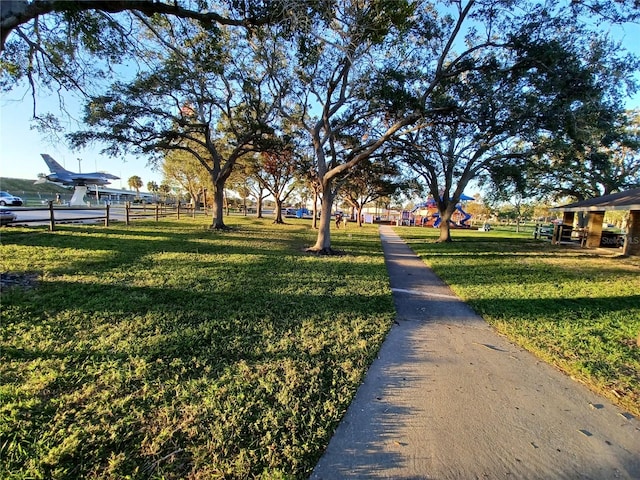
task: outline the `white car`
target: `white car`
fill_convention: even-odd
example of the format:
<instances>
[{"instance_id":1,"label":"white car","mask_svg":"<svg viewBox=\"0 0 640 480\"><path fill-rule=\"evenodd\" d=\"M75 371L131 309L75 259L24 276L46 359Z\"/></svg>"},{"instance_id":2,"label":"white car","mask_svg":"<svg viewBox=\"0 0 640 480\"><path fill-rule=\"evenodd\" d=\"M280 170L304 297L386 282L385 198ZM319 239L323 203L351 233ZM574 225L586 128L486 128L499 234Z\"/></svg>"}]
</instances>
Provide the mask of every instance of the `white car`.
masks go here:
<instances>
[{"instance_id":1,"label":"white car","mask_svg":"<svg viewBox=\"0 0 640 480\"><path fill-rule=\"evenodd\" d=\"M3 207L0 207L0 225L4 225L14 221L17 218L15 214L11 211Z\"/></svg>"},{"instance_id":2,"label":"white car","mask_svg":"<svg viewBox=\"0 0 640 480\"><path fill-rule=\"evenodd\" d=\"M13 195L5 191L0 191L0 206L4 206L8 205L13 206L19 206L23 205L23 200L19 197Z\"/></svg>"}]
</instances>

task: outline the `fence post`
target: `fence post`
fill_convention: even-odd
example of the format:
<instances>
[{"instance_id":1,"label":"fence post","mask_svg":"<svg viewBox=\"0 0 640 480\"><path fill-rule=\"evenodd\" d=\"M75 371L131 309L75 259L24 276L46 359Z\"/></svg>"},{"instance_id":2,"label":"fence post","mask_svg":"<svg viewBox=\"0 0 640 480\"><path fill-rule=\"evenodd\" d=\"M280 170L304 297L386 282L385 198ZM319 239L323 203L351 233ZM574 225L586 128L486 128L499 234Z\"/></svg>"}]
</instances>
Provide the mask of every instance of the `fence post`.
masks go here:
<instances>
[{"instance_id":1,"label":"fence post","mask_svg":"<svg viewBox=\"0 0 640 480\"><path fill-rule=\"evenodd\" d=\"M127 201L125 204L125 223L128 227L130 224L130 202Z\"/></svg>"},{"instance_id":2,"label":"fence post","mask_svg":"<svg viewBox=\"0 0 640 480\"><path fill-rule=\"evenodd\" d=\"M109 217L110 207L108 203L106 204L105 215L105 227L108 227L109 225Z\"/></svg>"},{"instance_id":3,"label":"fence post","mask_svg":"<svg viewBox=\"0 0 640 480\"><path fill-rule=\"evenodd\" d=\"M55 220L54 213L53 202L54 201L50 200L48 201L49 213L50 220L49 227L49 231L54 231L55 229Z\"/></svg>"},{"instance_id":4,"label":"fence post","mask_svg":"<svg viewBox=\"0 0 640 480\"><path fill-rule=\"evenodd\" d=\"M159 220L159 206L160 205L156 204L155 209L155 219L157 223Z\"/></svg>"},{"instance_id":5,"label":"fence post","mask_svg":"<svg viewBox=\"0 0 640 480\"><path fill-rule=\"evenodd\" d=\"M560 243L559 241L561 237L561 230L562 226L559 224L554 224L554 226L552 234L552 239L551 243L555 245Z\"/></svg>"}]
</instances>

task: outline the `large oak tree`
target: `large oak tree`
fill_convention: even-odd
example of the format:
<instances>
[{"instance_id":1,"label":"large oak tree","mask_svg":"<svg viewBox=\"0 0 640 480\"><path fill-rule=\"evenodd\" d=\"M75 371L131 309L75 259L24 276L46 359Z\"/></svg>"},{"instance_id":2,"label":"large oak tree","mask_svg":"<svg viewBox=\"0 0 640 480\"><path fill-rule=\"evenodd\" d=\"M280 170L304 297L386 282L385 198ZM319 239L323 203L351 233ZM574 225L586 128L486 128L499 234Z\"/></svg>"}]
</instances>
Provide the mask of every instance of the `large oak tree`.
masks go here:
<instances>
[{"instance_id":1,"label":"large oak tree","mask_svg":"<svg viewBox=\"0 0 640 480\"><path fill-rule=\"evenodd\" d=\"M93 97L88 101L84 120L90 129L72 134L70 138L75 146L82 146L89 142L106 142L106 154L117 155L125 151L152 156L159 160L166 152L174 150L187 152L197 159L209 174L214 188L212 229L226 228L223 220L224 186L238 160L245 155L267 148L273 136L274 110L278 100L278 93L264 89L264 68L255 61L249 39L229 29L213 37L197 24L187 20L174 20L149 26L147 46L149 58L148 69L137 74L130 82L115 82L106 94Z\"/></svg>"},{"instance_id":2,"label":"large oak tree","mask_svg":"<svg viewBox=\"0 0 640 480\"><path fill-rule=\"evenodd\" d=\"M488 146L482 143L473 157L481 160L482 166L470 167L464 175L466 181L488 170L488 164L508 164L506 150L521 136L531 149L540 130L568 129L572 108L581 108L580 103L594 103L587 97L598 90L598 76L581 61L581 55L594 49L598 53L601 46L579 14L584 9L606 11L588 2L566 4L509 0L428 2L369 1L337 0L326 10L304 11L305 2L298 2L297 17L306 19L294 35L279 36L276 27L272 36L291 54L272 72L273 84L290 92L288 99L281 104L282 114L300 126L314 155L314 173L321 195L322 207L317 239L310 251L331 253L330 215L340 178L391 140L397 138L412 142L414 128L455 127L453 133L465 131L464 139L482 142L483 133L489 136ZM474 98L462 90L464 85L472 85ZM454 188L446 202L457 202ZM452 183L445 180L445 189L449 190ZM445 138L456 142L447 132ZM444 213L452 207L443 205ZM452 167L454 175L461 169Z\"/></svg>"},{"instance_id":3,"label":"large oak tree","mask_svg":"<svg viewBox=\"0 0 640 480\"><path fill-rule=\"evenodd\" d=\"M241 1L172 0L167 2L159 0L76 0L72 2L65 0L3 0L0 4L0 51L4 50L6 40L12 32L32 43L41 39L37 31L29 31L27 26L43 22L58 23L72 31L82 23L93 24L97 16L125 12L134 12L149 17L160 14L199 21L205 27L220 25L250 27L276 21L284 16L286 10L282 2L277 0L271 1L258 0ZM58 18L50 21L49 16ZM100 33L93 30L92 35Z\"/></svg>"},{"instance_id":4,"label":"large oak tree","mask_svg":"<svg viewBox=\"0 0 640 480\"><path fill-rule=\"evenodd\" d=\"M438 207L441 217L439 241L450 241L449 221L466 186L474 179L512 177L513 172L525 170L544 149L548 154L555 145L545 139L573 137L584 115L605 122L613 116L618 104L620 88L633 88L632 74L635 61L617 50L616 45L596 35L577 18L561 8L554 10L549 5L531 4L518 15L498 9L482 25L477 24L465 34L465 44L456 46L462 51L454 57L429 97L431 112L426 111L414 130L403 132L392 140L395 149L423 178ZM421 70L415 69L419 73L396 70L394 77L380 77L381 86L377 87L377 97L389 104L389 116L405 116L406 105L411 97L406 86L420 80ZM494 7L500 7L499 2L493 2Z\"/></svg>"}]
</instances>

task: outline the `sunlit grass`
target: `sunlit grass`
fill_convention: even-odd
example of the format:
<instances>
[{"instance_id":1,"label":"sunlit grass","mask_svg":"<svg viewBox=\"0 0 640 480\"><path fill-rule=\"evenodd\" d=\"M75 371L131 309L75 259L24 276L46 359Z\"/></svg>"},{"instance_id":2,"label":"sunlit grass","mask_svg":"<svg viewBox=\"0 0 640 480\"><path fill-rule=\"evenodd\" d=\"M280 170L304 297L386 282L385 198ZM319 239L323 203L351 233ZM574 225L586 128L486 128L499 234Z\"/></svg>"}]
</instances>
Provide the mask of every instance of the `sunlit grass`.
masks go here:
<instances>
[{"instance_id":1,"label":"sunlit grass","mask_svg":"<svg viewBox=\"0 0 640 480\"><path fill-rule=\"evenodd\" d=\"M211 232L207 220L187 220L108 227L67 226L52 234L43 230L11 228L2 230L2 272L37 275L34 288L3 291L0 337L0 478L133 478L306 478L321 454L390 326L394 313L377 227L342 229L333 233L333 247L346 253L342 256L319 257L303 252L315 239L307 221L291 220L289 225L275 225L252 218L230 217L231 232ZM639 415L640 353L634 342L640 328L640 260L605 257L585 250L567 249L506 232L455 231L453 244L435 244L433 229L399 228L400 232L429 265L498 330Z\"/></svg>"},{"instance_id":2,"label":"sunlit grass","mask_svg":"<svg viewBox=\"0 0 640 480\"><path fill-rule=\"evenodd\" d=\"M292 220L290 225L273 225L267 221L232 216L228 232L209 232L206 220L134 224L130 227L66 226L54 232L13 228L2 230L2 272L37 274L38 282L32 289L15 288L2 292L2 326L0 332L0 478L88 478L306 478L317 461L390 326L394 311L376 227L336 232L333 246L346 252L345 256L317 257L303 252L315 240L307 222Z\"/></svg>"},{"instance_id":3,"label":"sunlit grass","mask_svg":"<svg viewBox=\"0 0 640 480\"><path fill-rule=\"evenodd\" d=\"M640 259L636 257L622 258L613 251L595 251L564 246L554 246L547 242L533 240L530 235L454 230L454 242L447 244L434 243L437 233L434 229L399 228L395 229L434 271L459 295L500 332L636 414L640 416L640 349L635 343L640 330Z\"/></svg>"}]
</instances>

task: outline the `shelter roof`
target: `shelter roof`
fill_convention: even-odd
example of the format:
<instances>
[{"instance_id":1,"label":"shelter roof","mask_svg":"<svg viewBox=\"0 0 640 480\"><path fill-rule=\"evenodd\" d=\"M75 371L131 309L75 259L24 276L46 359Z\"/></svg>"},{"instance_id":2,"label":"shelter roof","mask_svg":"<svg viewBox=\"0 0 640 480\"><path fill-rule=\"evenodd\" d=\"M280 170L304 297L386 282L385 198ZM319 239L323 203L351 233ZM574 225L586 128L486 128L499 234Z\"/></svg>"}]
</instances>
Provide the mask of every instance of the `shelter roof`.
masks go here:
<instances>
[{"instance_id":1,"label":"shelter roof","mask_svg":"<svg viewBox=\"0 0 640 480\"><path fill-rule=\"evenodd\" d=\"M551 210L563 212L594 211L625 210L640 210L640 188L629 190L599 197L596 197L562 206L552 208Z\"/></svg>"}]
</instances>

